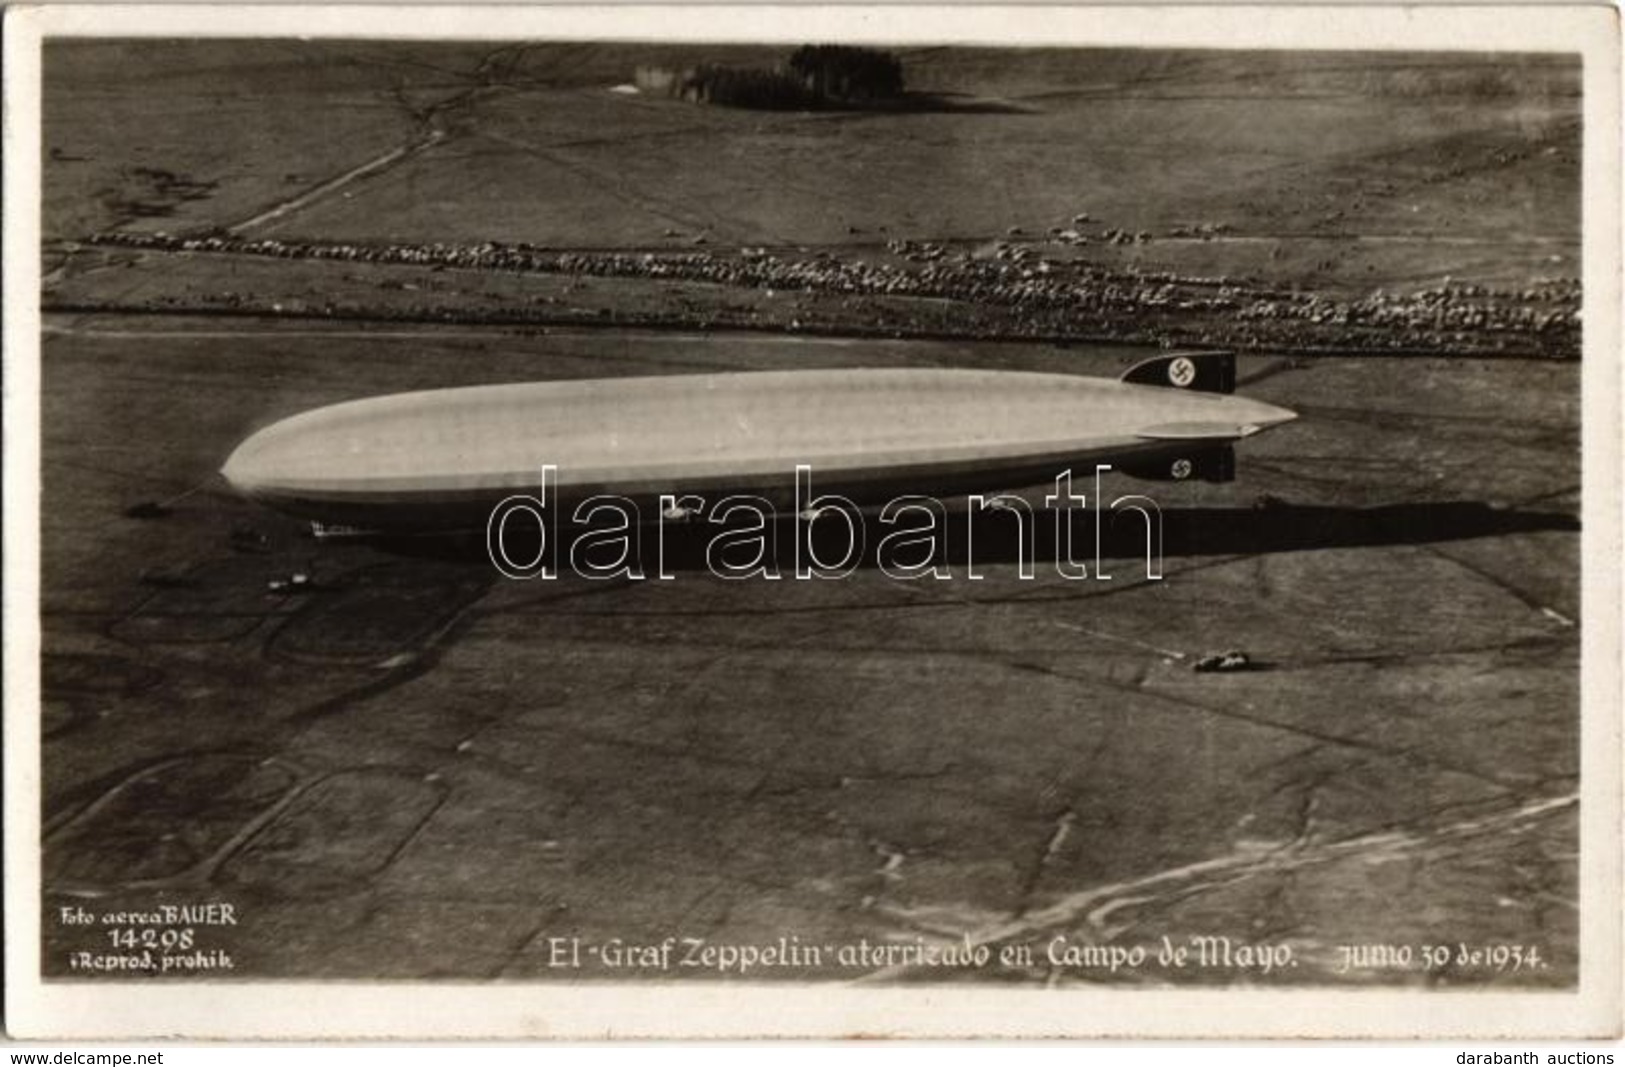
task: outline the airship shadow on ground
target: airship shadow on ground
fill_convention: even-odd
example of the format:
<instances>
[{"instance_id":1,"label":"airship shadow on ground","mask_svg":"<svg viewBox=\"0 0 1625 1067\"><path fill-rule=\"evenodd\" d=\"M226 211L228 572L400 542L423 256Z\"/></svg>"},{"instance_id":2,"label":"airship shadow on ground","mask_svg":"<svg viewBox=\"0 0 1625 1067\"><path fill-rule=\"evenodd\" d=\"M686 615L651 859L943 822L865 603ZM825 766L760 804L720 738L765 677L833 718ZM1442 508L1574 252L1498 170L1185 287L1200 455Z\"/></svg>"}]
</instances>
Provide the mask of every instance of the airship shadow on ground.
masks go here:
<instances>
[{"instance_id":1,"label":"airship shadow on ground","mask_svg":"<svg viewBox=\"0 0 1625 1067\"><path fill-rule=\"evenodd\" d=\"M1157 509L1151 530L1152 544L1159 534L1163 557L1250 555L1446 542L1524 533L1579 530L1577 516L1460 500L1412 502L1366 507L1271 504L1251 508L1177 507ZM1101 511L1080 510L1067 519L1057 509L1033 508L1026 522L1025 542L1010 513L948 511L928 562L949 568L1020 564L1026 559L1039 569L1067 563L1068 521L1073 561L1092 565L1098 538L1099 559L1144 560L1147 551L1148 521L1141 511ZM754 527L703 522L649 523L625 536L636 569L651 577L661 572L705 574L714 570L713 544L720 535ZM818 560L840 560L851 542L847 527L840 522L780 516L760 531L768 550L762 562L789 576L795 574L797 538ZM401 556L493 565L486 532L372 536L366 540L380 550ZM501 542L513 560L535 560L548 546L535 529L513 526ZM856 570L880 567L880 539L889 530L870 515L864 522L864 546L853 563ZM577 539L604 534L583 526L562 526L550 531L559 560L569 560ZM584 554L585 561L607 566L615 554L599 545ZM902 553L907 564L926 562L922 551Z\"/></svg>"}]
</instances>

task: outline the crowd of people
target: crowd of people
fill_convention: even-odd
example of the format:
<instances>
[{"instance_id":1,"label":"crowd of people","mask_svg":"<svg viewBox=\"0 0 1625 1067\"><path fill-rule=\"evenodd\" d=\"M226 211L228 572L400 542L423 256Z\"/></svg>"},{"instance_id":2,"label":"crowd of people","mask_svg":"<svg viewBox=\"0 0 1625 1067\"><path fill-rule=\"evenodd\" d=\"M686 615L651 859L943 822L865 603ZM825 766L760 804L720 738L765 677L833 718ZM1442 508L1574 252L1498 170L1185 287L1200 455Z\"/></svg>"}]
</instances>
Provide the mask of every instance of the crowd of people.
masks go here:
<instances>
[{"instance_id":1,"label":"crowd of people","mask_svg":"<svg viewBox=\"0 0 1625 1067\"><path fill-rule=\"evenodd\" d=\"M1352 299L1237 280L1114 267L1044 253L1044 241L996 241L978 246L894 240L881 249L843 251L754 248L669 251L563 251L522 243L349 243L215 235L195 236L119 232L96 236L91 243L168 251L408 265L447 269L679 281L742 289L878 298L917 298L963 306L964 314L922 309L917 320L922 332L954 332L956 322L972 333L1017 336L1127 336L1194 332L1215 343L1273 348L1299 344L1307 350L1475 352L1563 356L1578 355L1580 291L1572 279L1550 279L1515 290L1449 283L1418 291L1373 293Z\"/></svg>"}]
</instances>

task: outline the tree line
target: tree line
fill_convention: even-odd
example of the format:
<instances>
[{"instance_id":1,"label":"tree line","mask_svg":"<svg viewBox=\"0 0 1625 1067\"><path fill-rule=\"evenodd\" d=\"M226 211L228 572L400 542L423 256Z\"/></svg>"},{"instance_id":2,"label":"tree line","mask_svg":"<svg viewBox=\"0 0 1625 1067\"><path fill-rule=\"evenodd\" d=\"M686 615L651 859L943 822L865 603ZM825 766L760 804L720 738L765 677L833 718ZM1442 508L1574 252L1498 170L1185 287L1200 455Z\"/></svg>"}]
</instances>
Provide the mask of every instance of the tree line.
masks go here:
<instances>
[{"instance_id":1,"label":"tree line","mask_svg":"<svg viewBox=\"0 0 1625 1067\"><path fill-rule=\"evenodd\" d=\"M842 45L803 45L792 53L785 64L777 68L740 68L703 64L685 73L674 87L679 95L721 105L775 109L808 109L826 105L882 101L903 95L904 78L901 60L896 55L879 49Z\"/></svg>"}]
</instances>

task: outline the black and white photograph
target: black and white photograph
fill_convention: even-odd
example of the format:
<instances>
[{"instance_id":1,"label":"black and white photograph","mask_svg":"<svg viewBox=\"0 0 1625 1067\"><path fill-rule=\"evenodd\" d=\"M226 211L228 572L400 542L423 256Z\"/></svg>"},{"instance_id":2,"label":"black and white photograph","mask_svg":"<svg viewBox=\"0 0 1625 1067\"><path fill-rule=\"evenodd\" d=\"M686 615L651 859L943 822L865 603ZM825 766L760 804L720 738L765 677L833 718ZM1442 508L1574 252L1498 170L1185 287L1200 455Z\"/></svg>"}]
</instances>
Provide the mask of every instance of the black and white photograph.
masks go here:
<instances>
[{"instance_id":1,"label":"black and white photograph","mask_svg":"<svg viewBox=\"0 0 1625 1067\"><path fill-rule=\"evenodd\" d=\"M115 1033L347 1033L322 1003L376 994L407 1034L439 1025L411 994L436 988L492 1011L467 1034L1028 1036L1471 1032L1602 1036L1619 1018L1618 51L1608 9L1334 10L671 8L35 11L7 20L8 125L25 90L38 116L6 145L39 169L7 186L6 474L8 965L15 1009L72 1002L183 1005L185 1022L115 1011L86 1026ZM38 1026L73 1033L68 1010L39 1008ZM1203 993L1212 1019L1159 1008ZM1298 1019L1282 1007L1303 994L1326 1006ZM278 1022L233 1016L261 996Z\"/></svg>"}]
</instances>

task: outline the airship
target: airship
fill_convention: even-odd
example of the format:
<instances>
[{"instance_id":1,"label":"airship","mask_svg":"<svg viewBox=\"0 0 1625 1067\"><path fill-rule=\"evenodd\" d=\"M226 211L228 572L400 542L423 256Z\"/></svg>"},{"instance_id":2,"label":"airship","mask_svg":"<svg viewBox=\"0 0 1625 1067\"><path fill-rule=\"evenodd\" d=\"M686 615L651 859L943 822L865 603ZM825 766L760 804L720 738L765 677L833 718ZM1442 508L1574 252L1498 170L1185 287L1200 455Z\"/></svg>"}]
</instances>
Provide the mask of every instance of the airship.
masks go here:
<instances>
[{"instance_id":1,"label":"airship","mask_svg":"<svg viewBox=\"0 0 1625 1067\"><path fill-rule=\"evenodd\" d=\"M937 368L815 369L517 383L417 391L342 402L286 418L246 438L226 460L221 473L240 495L325 529L427 531L481 527L502 500L546 489L562 510L603 494L648 503L669 518L688 500L713 501L742 493L780 506L796 501L796 471L807 470L817 490L863 506L912 494L940 498L1018 490L1048 482L1065 468L1091 475L1101 465L1148 479L1229 481L1233 473L1232 443L1297 417L1289 410L1233 394L1236 364L1232 352L1165 354L1139 363L1116 379L1049 373Z\"/></svg>"}]
</instances>

